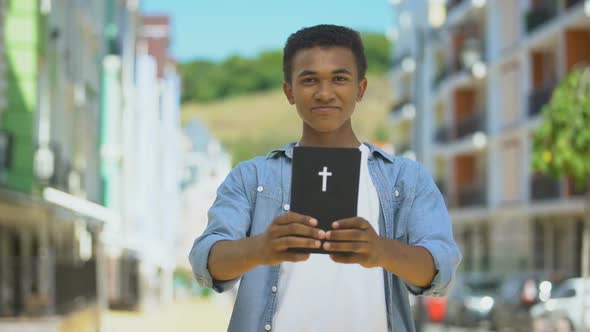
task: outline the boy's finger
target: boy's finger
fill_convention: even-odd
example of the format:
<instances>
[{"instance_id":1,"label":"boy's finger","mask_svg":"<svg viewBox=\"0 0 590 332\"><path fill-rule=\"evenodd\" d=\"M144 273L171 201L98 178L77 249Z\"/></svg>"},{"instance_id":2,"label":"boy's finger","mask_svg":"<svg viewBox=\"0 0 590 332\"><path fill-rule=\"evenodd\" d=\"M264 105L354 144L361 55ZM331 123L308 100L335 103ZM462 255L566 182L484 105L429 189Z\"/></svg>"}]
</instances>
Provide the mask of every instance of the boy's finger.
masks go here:
<instances>
[{"instance_id":1,"label":"boy's finger","mask_svg":"<svg viewBox=\"0 0 590 332\"><path fill-rule=\"evenodd\" d=\"M278 226L275 231L275 236L276 238L295 235L296 236L301 236L319 239L325 239L325 233L323 230L307 225L299 223L292 223Z\"/></svg>"},{"instance_id":2,"label":"boy's finger","mask_svg":"<svg viewBox=\"0 0 590 332\"><path fill-rule=\"evenodd\" d=\"M286 252L288 253L284 253L282 259L284 260L282 261L297 262L304 261L308 259L310 255L309 253L296 253Z\"/></svg>"},{"instance_id":3,"label":"boy's finger","mask_svg":"<svg viewBox=\"0 0 590 332\"><path fill-rule=\"evenodd\" d=\"M368 234L364 230L354 229L338 229L336 230L331 230L327 232L325 236L327 240L338 241L368 241Z\"/></svg>"},{"instance_id":4,"label":"boy's finger","mask_svg":"<svg viewBox=\"0 0 590 332\"><path fill-rule=\"evenodd\" d=\"M284 237L274 240L272 246L274 250L278 251L282 251L286 250L290 248L319 248L321 245L321 241L309 238L304 237L292 236L287 236L289 237Z\"/></svg>"},{"instance_id":5,"label":"boy's finger","mask_svg":"<svg viewBox=\"0 0 590 332\"><path fill-rule=\"evenodd\" d=\"M360 262L360 261L362 257L356 254L348 253L331 253L329 255L332 260L337 263L351 264Z\"/></svg>"},{"instance_id":6,"label":"boy's finger","mask_svg":"<svg viewBox=\"0 0 590 332\"><path fill-rule=\"evenodd\" d=\"M371 228L371 227L368 221L367 222L364 218L358 217L354 217L352 218L347 218L335 221L331 224L332 228L335 229L367 229Z\"/></svg>"},{"instance_id":7,"label":"boy's finger","mask_svg":"<svg viewBox=\"0 0 590 332\"><path fill-rule=\"evenodd\" d=\"M326 251L335 252L339 252L360 253L366 251L366 242L324 242L323 247Z\"/></svg>"},{"instance_id":8,"label":"boy's finger","mask_svg":"<svg viewBox=\"0 0 590 332\"><path fill-rule=\"evenodd\" d=\"M284 215L279 217L274 221L278 225L284 225L292 223L296 223L307 224L311 226L315 226L317 225L317 221L315 218L297 213L293 212L289 212Z\"/></svg>"}]
</instances>

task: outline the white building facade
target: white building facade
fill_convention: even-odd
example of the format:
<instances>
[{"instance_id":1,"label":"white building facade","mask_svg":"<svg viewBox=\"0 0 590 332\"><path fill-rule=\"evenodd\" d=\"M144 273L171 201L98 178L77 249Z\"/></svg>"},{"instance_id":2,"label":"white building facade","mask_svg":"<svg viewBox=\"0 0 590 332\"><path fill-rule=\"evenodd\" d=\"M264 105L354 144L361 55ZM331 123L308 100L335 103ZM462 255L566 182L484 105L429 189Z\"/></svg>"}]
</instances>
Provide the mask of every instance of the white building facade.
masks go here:
<instances>
[{"instance_id":1,"label":"white building facade","mask_svg":"<svg viewBox=\"0 0 590 332\"><path fill-rule=\"evenodd\" d=\"M583 63L590 64L590 5L588 1L471 0L431 1L391 1L396 18L390 36L395 39L395 63L392 69L392 84L396 101L389 116L396 148L412 152L429 167L443 193L452 216L455 236L464 254L462 269L469 271L506 271L528 269L559 270L579 275L581 266L581 237L584 189L576 189L573 180L567 178L555 180L534 172L531 163L533 133L540 123L540 109L549 99L556 84L569 70ZM434 29L427 19L435 17L443 8L447 18L441 27Z\"/></svg>"}]
</instances>

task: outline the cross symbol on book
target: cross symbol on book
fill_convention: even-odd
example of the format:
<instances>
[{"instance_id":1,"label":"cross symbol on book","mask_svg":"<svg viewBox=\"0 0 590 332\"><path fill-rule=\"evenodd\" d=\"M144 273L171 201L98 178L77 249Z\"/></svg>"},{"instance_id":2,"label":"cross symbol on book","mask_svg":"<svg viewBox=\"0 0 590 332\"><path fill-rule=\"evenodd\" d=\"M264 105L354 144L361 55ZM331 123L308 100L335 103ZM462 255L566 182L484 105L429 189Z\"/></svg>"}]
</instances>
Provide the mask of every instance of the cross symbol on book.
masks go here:
<instances>
[{"instance_id":1,"label":"cross symbol on book","mask_svg":"<svg viewBox=\"0 0 590 332\"><path fill-rule=\"evenodd\" d=\"M322 176L322 192L325 192L326 190L327 182L327 178L328 176L332 176L332 174L331 172L327 172L327 167L323 167L323 171L318 173L319 176Z\"/></svg>"}]
</instances>

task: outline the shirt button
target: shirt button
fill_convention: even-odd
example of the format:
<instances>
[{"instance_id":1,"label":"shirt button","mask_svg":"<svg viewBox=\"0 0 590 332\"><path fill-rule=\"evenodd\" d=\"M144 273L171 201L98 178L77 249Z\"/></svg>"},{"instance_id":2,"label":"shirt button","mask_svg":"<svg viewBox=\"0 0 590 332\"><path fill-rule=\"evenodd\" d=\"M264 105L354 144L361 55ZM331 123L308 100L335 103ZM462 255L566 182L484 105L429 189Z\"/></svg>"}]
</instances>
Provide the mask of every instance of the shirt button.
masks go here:
<instances>
[{"instance_id":1,"label":"shirt button","mask_svg":"<svg viewBox=\"0 0 590 332\"><path fill-rule=\"evenodd\" d=\"M272 327L271 326L270 324L266 324L264 328L265 328L266 331L270 331Z\"/></svg>"},{"instance_id":2,"label":"shirt button","mask_svg":"<svg viewBox=\"0 0 590 332\"><path fill-rule=\"evenodd\" d=\"M395 197L399 197L399 195L400 195L398 190L394 190L396 191L394 193Z\"/></svg>"},{"instance_id":3,"label":"shirt button","mask_svg":"<svg viewBox=\"0 0 590 332\"><path fill-rule=\"evenodd\" d=\"M285 204L283 207L283 208L285 211L289 211L290 207L290 205L289 204Z\"/></svg>"},{"instance_id":4,"label":"shirt button","mask_svg":"<svg viewBox=\"0 0 590 332\"><path fill-rule=\"evenodd\" d=\"M257 189L258 192L261 192L265 189L261 186L258 186Z\"/></svg>"},{"instance_id":5,"label":"shirt button","mask_svg":"<svg viewBox=\"0 0 590 332\"><path fill-rule=\"evenodd\" d=\"M271 289L273 293L276 293L278 289L276 286L272 286L272 288Z\"/></svg>"}]
</instances>

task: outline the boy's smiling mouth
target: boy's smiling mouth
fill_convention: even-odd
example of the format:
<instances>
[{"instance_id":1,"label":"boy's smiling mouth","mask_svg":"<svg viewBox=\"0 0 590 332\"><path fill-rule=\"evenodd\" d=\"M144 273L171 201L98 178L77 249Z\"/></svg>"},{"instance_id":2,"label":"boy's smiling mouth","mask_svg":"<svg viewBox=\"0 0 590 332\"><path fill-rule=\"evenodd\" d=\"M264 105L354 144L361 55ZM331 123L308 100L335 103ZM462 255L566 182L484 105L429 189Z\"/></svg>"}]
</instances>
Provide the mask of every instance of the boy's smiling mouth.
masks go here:
<instances>
[{"instance_id":1,"label":"boy's smiling mouth","mask_svg":"<svg viewBox=\"0 0 590 332\"><path fill-rule=\"evenodd\" d=\"M341 109L339 107L331 106L321 106L317 107L312 107L312 112L322 113L326 113L335 112L339 111Z\"/></svg>"}]
</instances>

